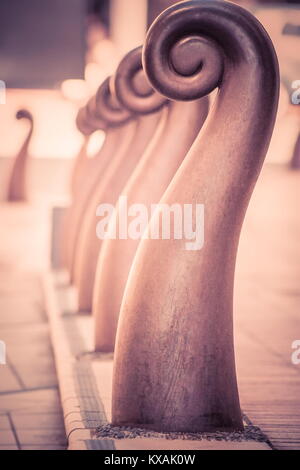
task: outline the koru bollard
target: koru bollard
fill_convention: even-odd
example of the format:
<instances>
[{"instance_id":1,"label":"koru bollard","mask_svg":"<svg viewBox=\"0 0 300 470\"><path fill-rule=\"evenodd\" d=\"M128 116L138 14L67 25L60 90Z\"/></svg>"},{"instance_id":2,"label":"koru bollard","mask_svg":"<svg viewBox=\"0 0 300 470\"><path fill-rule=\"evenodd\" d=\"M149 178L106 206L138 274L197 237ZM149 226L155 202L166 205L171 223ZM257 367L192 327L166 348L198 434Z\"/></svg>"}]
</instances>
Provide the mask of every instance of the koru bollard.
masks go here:
<instances>
[{"instance_id":1,"label":"koru bollard","mask_svg":"<svg viewBox=\"0 0 300 470\"><path fill-rule=\"evenodd\" d=\"M163 431L194 432L239 430L243 428L236 378L233 337L233 291L235 262L241 228L252 192L260 172L272 133L278 104L279 76L277 57L270 39L261 24L247 11L232 3L205 0L181 2L161 14L150 28L144 48L144 67L152 86L171 100L194 100L208 94L217 87L219 91L203 128L161 201L169 206L176 204L203 204L205 209L205 238L202 250L187 250L186 239L154 240L150 238L153 218L147 232L149 239L142 240L132 267L123 300L117 334L113 382L112 423L118 426L129 425ZM193 227L197 223L193 212Z\"/></svg>"},{"instance_id":2,"label":"koru bollard","mask_svg":"<svg viewBox=\"0 0 300 470\"><path fill-rule=\"evenodd\" d=\"M7 194L7 202L25 202L28 198L28 194L27 173L28 167L29 153L28 149L32 138L34 125L33 120L33 116L28 110L22 109L17 112L16 117L18 120L22 119L26 119L29 123L29 129L27 133L26 137L19 151L14 160L12 170L9 178Z\"/></svg>"},{"instance_id":3,"label":"koru bollard","mask_svg":"<svg viewBox=\"0 0 300 470\"><path fill-rule=\"evenodd\" d=\"M85 212L91 198L100 180L104 178L110 164L127 136L132 134L134 125L130 113L126 112L115 105L112 107L109 94L109 80L107 78L99 88L98 93L101 97L101 110L96 105L95 97L93 97L79 113L77 119L77 124L80 131L86 133L101 129L105 131L105 138L104 143L100 151L89 163L80 180L80 187L75 192L72 204L66 218L66 224L64 242L65 254L65 264L69 271L71 281L73 280L74 262L76 254L76 246L84 217Z\"/></svg>"},{"instance_id":4,"label":"koru bollard","mask_svg":"<svg viewBox=\"0 0 300 470\"><path fill-rule=\"evenodd\" d=\"M142 71L141 48L128 53L120 64L115 75L123 74L125 70L130 71L129 78L131 93L128 97L128 101L136 99L140 103L146 93L145 106L135 110L137 125L135 133L124 152L120 152L114 160L104 178L100 181L89 206L86 211L81 233L79 238L78 247L75 263L74 278L75 285L78 289L78 304L80 312L91 312L96 269L98 256L103 242L96 234L98 219L96 215L101 204L115 205L120 194L141 158L145 150L152 139L160 120L162 107L167 103L166 98L153 91ZM136 59L138 53L139 63Z\"/></svg>"}]
</instances>

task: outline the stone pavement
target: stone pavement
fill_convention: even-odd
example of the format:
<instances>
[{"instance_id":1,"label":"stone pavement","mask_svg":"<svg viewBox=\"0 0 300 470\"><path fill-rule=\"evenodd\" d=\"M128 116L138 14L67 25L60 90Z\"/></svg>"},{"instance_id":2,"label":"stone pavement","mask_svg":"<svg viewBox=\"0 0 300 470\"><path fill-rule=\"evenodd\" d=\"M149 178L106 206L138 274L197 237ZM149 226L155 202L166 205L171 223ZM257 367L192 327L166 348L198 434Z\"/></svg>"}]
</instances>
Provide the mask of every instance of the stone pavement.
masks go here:
<instances>
[{"instance_id":1,"label":"stone pavement","mask_svg":"<svg viewBox=\"0 0 300 470\"><path fill-rule=\"evenodd\" d=\"M8 449L66 449L66 442L64 424L60 402L55 368L44 300L43 286L41 280L41 273L48 265L48 246L49 220L47 211L20 204L3 205L0 208L0 235L1 239L0 252L0 339L6 343L6 365L0 365L0 450Z\"/></svg>"}]
</instances>

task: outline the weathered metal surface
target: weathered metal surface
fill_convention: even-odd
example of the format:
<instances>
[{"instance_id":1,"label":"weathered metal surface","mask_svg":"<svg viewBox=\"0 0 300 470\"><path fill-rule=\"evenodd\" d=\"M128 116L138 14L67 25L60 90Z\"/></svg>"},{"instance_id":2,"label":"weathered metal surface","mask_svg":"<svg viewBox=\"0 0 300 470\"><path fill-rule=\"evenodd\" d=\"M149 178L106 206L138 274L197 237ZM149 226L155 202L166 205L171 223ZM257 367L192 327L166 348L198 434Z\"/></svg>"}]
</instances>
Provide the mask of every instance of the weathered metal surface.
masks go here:
<instances>
[{"instance_id":1,"label":"weathered metal surface","mask_svg":"<svg viewBox=\"0 0 300 470\"><path fill-rule=\"evenodd\" d=\"M242 423L236 379L233 337L233 291L235 262L241 227L252 192L261 169L273 129L278 101L279 78L277 58L270 40L262 26L250 13L231 3L205 0L184 2L168 9L154 23L147 37L144 54L144 65L151 84L159 91L172 99L194 100L219 87L218 95L205 125L161 201L169 206L173 204L205 204L205 242L201 251L187 251L186 240L142 240L129 277L122 305L117 335L114 373L112 415L113 425L127 424L171 431L199 431L241 429Z\"/></svg>"},{"instance_id":2,"label":"weathered metal surface","mask_svg":"<svg viewBox=\"0 0 300 470\"><path fill-rule=\"evenodd\" d=\"M144 109L139 101L139 111L145 114L137 118L137 125L135 134L124 151L119 153L112 163L105 177L99 183L86 211L78 241L74 269L74 280L78 290L79 311L91 312L96 268L98 256L103 241L96 237L97 220L96 215L96 209L102 203L115 205L120 194L154 135L161 118L160 109L168 101L164 98L152 96L149 104L147 93ZM141 54L141 47L137 51L130 53L123 59L116 73L117 83L119 70L123 73L124 69L129 70L130 84L126 83L129 88L133 81L139 90L144 89L146 82L142 73ZM119 95L123 97L128 94L128 88L124 87ZM130 90L137 90L133 86Z\"/></svg>"},{"instance_id":3,"label":"weathered metal surface","mask_svg":"<svg viewBox=\"0 0 300 470\"><path fill-rule=\"evenodd\" d=\"M29 123L29 130L22 146L14 160L13 167L9 178L7 194L7 200L10 202L26 201L28 197L27 176L27 171L29 155L28 150L31 140L33 132L33 116L28 110L22 109L17 112L16 117L18 120L22 119L26 119Z\"/></svg>"}]
</instances>

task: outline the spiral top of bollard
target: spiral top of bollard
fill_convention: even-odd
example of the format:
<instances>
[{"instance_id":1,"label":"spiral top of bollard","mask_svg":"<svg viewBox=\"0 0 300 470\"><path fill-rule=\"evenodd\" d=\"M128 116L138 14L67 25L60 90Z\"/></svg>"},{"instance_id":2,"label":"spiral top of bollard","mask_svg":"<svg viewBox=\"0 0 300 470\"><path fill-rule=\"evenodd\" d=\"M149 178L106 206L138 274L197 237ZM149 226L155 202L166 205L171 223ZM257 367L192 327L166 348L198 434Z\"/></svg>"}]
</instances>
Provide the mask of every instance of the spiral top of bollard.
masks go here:
<instances>
[{"instance_id":1,"label":"spiral top of bollard","mask_svg":"<svg viewBox=\"0 0 300 470\"><path fill-rule=\"evenodd\" d=\"M198 99L208 94L218 87L229 84L232 74L238 73L244 65L248 65L252 63L255 68L259 62L266 76L278 68L277 58L271 40L261 24L254 16L243 8L231 3L217 0L189 0L174 5L159 15L150 28L147 37L143 51L143 61L144 69L151 84L156 90L170 99L188 101Z\"/></svg>"},{"instance_id":2,"label":"spiral top of bollard","mask_svg":"<svg viewBox=\"0 0 300 470\"><path fill-rule=\"evenodd\" d=\"M21 119L26 119L33 123L33 117L30 111L26 109L21 109L17 111L16 115L16 119L20 120Z\"/></svg>"},{"instance_id":3,"label":"spiral top of bollard","mask_svg":"<svg viewBox=\"0 0 300 470\"><path fill-rule=\"evenodd\" d=\"M167 102L166 98L155 91L150 84L142 68L142 45L128 53L120 63L112 80L112 85L116 95L121 104L127 109L134 113L147 114L160 110Z\"/></svg>"},{"instance_id":4,"label":"spiral top of bollard","mask_svg":"<svg viewBox=\"0 0 300 470\"><path fill-rule=\"evenodd\" d=\"M96 96L93 96L87 103L85 107L86 109L86 116L90 125L94 127L98 130L101 129L101 130L105 130L108 128L109 124L105 119L100 116L97 107Z\"/></svg>"},{"instance_id":5,"label":"spiral top of bollard","mask_svg":"<svg viewBox=\"0 0 300 470\"><path fill-rule=\"evenodd\" d=\"M110 84L110 76L102 84L99 88L97 92L95 97L96 111L96 117L102 119L112 126L116 126L124 124L129 121L132 117L132 113L122 107L115 96L111 93Z\"/></svg>"}]
</instances>

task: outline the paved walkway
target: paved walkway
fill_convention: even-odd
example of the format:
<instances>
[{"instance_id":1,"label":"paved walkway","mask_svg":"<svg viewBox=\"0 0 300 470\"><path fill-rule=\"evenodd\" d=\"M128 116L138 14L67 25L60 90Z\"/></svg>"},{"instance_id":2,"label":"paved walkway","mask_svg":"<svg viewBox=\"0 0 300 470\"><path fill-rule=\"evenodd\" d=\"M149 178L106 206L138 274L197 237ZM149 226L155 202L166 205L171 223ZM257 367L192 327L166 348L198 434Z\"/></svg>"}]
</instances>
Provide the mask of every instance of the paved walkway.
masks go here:
<instances>
[{"instance_id":1,"label":"paved walkway","mask_svg":"<svg viewBox=\"0 0 300 470\"><path fill-rule=\"evenodd\" d=\"M1 243L0 250L0 339L6 343L6 365L0 365L0 449L66 449L66 440L55 369L44 302L44 296L40 273L47 267L49 225L48 214L43 211L22 205L1 205L0 210L1 225L0 230Z\"/></svg>"}]
</instances>

